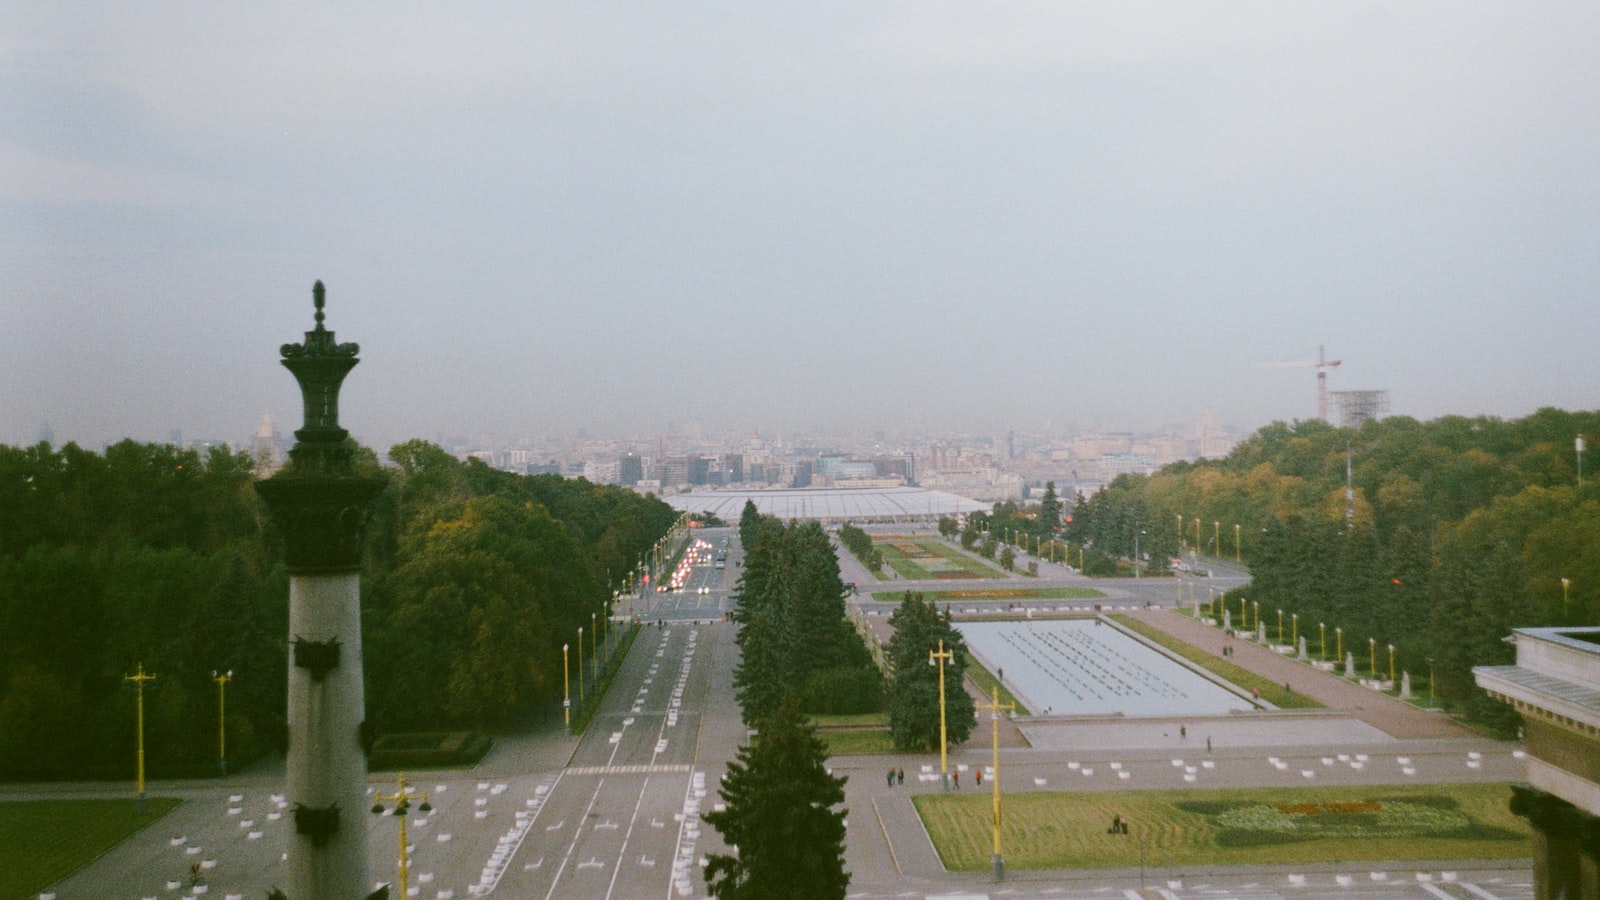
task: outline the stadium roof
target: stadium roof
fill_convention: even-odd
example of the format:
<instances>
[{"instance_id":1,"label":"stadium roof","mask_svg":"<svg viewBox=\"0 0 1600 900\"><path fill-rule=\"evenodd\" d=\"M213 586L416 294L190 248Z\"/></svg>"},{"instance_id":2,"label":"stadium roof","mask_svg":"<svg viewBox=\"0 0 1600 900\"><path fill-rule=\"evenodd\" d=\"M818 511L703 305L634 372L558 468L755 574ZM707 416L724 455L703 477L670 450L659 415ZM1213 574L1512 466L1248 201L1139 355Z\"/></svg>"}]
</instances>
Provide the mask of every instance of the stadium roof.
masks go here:
<instances>
[{"instance_id":1,"label":"stadium roof","mask_svg":"<svg viewBox=\"0 0 1600 900\"><path fill-rule=\"evenodd\" d=\"M773 490L724 490L700 491L663 498L675 508L689 513L708 513L731 523L740 520L746 501L753 501L759 513L785 520L815 520L837 522L890 522L937 519L942 516L957 516L990 509L985 504L949 493L913 487L888 487L884 488L812 488Z\"/></svg>"}]
</instances>

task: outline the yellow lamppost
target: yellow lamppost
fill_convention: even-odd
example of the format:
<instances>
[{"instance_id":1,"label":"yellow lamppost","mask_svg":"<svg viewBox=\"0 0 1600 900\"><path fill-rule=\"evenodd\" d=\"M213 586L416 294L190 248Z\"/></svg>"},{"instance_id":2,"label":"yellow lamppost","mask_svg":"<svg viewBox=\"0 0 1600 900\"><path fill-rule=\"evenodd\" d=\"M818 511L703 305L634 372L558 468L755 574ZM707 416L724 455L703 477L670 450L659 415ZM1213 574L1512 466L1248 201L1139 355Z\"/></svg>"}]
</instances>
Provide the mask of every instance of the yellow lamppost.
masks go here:
<instances>
[{"instance_id":1,"label":"yellow lamppost","mask_svg":"<svg viewBox=\"0 0 1600 900\"><path fill-rule=\"evenodd\" d=\"M1390 669L1390 679L1391 685L1396 685L1395 656L1395 648L1393 644L1388 645Z\"/></svg>"},{"instance_id":2,"label":"yellow lamppost","mask_svg":"<svg viewBox=\"0 0 1600 900\"><path fill-rule=\"evenodd\" d=\"M945 649L942 638L938 641L938 651L929 651L929 664L938 666L939 677L940 723L940 770L943 789L948 791L949 787L947 756L946 710L944 669L946 661L953 661L953 652Z\"/></svg>"},{"instance_id":3,"label":"yellow lamppost","mask_svg":"<svg viewBox=\"0 0 1600 900\"><path fill-rule=\"evenodd\" d=\"M1322 660L1326 662L1326 644L1325 640L1326 634L1326 630L1325 623L1319 622L1319 655Z\"/></svg>"},{"instance_id":4,"label":"yellow lamppost","mask_svg":"<svg viewBox=\"0 0 1600 900\"><path fill-rule=\"evenodd\" d=\"M1434 661L1431 657L1426 659L1429 670L1429 705L1431 708L1434 704L1435 693L1434 682L1435 677L1434 672Z\"/></svg>"},{"instance_id":5,"label":"yellow lamppost","mask_svg":"<svg viewBox=\"0 0 1600 900\"><path fill-rule=\"evenodd\" d=\"M1277 610L1277 643L1281 645L1282 640L1283 611L1281 608Z\"/></svg>"},{"instance_id":6,"label":"yellow lamppost","mask_svg":"<svg viewBox=\"0 0 1600 900\"><path fill-rule=\"evenodd\" d=\"M1260 625L1259 620L1259 601L1252 601L1251 603L1253 615L1253 623L1256 630L1259 630Z\"/></svg>"},{"instance_id":7,"label":"yellow lamppost","mask_svg":"<svg viewBox=\"0 0 1600 900\"><path fill-rule=\"evenodd\" d=\"M219 767L221 775L227 775L225 744L225 685L234 677L231 670L221 674L213 670L211 679L219 685Z\"/></svg>"},{"instance_id":8,"label":"yellow lamppost","mask_svg":"<svg viewBox=\"0 0 1600 900\"><path fill-rule=\"evenodd\" d=\"M1249 622L1247 612L1247 602L1245 597L1240 596L1240 630L1247 629Z\"/></svg>"},{"instance_id":9,"label":"yellow lamppost","mask_svg":"<svg viewBox=\"0 0 1600 900\"><path fill-rule=\"evenodd\" d=\"M594 673L598 689L599 669L599 659L597 649L598 638L597 619L597 614L591 611L591 664L595 670Z\"/></svg>"},{"instance_id":10,"label":"yellow lamppost","mask_svg":"<svg viewBox=\"0 0 1600 900\"><path fill-rule=\"evenodd\" d=\"M124 677L124 681L134 683L136 692L137 764L136 786L137 800L137 814L142 817L146 812L144 727L143 704L143 691L146 682L157 680L157 675L145 673L140 662L134 675Z\"/></svg>"},{"instance_id":11,"label":"yellow lamppost","mask_svg":"<svg viewBox=\"0 0 1600 900\"><path fill-rule=\"evenodd\" d=\"M1376 642L1375 638L1369 638L1369 671L1372 677L1376 678L1377 673L1376 666L1376 657L1375 652L1376 646Z\"/></svg>"},{"instance_id":12,"label":"yellow lamppost","mask_svg":"<svg viewBox=\"0 0 1600 900\"><path fill-rule=\"evenodd\" d=\"M583 630L580 625L577 630L577 648L580 676L579 680L580 696L580 704L584 703L585 699L585 672L582 653L582 638Z\"/></svg>"},{"instance_id":13,"label":"yellow lamppost","mask_svg":"<svg viewBox=\"0 0 1600 900\"><path fill-rule=\"evenodd\" d=\"M1291 645L1295 647L1298 653L1298 614L1291 614L1292 636Z\"/></svg>"},{"instance_id":14,"label":"yellow lamppost","mask_svg":"<svg viewBox=\"0 0 1600 900\"><path fill-rule=\"evenodd\" d=\"M1194 549L1196 553L1202 553L1201 520L1195 517L1194 522L1196 531L1196 535Z\"/></svg>"},{"instance_id":15,"label":"yellow lamppost","mask_svg":"<svg viewBox=\"0 0 1600 900\"><path fill-rule=\"evenodd\" d=\"M1220 546L1220 521L1214 520L1213 554L1220 558L1223 552Z\"/></svg>"},{"instance_id":16,"label":"yellow lamppost","mask_svg":"<svg viewBox=\"0 0 1600 900\"><path fill-rule=\"evenodd\" d=\"M1181 513L1176 514L1176 517L1180 556L1183 549L1183 517Z\"/></svg>"},{"instance_id":17,"label":"yellow lamppost","mask_svg":"<svg viewBox=\"0 0 1600 900\"><path fill-rule=\"evenodd\" d=\"M995 881L1004 881L1004 869L1000 838L1001 816L1001 806L998 731L998 719L1002 710L1010 711L1015 709L1015 703L1001 704L998 698L998 683L992 689L991 703L986 705L977 705L976 709L984 709L990 711L992 724L993 770L991 778L993 797L993 852L992 861Z\"/></svg>"},{"instance_id":18,"label":"yellow lamppost","mask_svg":"<svg viewBox=\"0 0 1600 900\"><path fill-rule=\"evenodd\" d=\"M1343 662L1344 654L1342 647L1342 627L1336 627L1336 662Z\"/></svg>"},{"instance_id":19,"label":"yellow lamppost","mask_svg":"<svg viewBox=\"0 0 1600 900\"><path fill-rule=\"evenodd\" d=\"M385 811L383 802L392 802L396 804L391 814L399 819L399 855L398 870L400 885L399 898L408 897L409 881L409 865L406 817L412 800L421 800L418 811L424 813L430 812L432 808L428 801L426 792L416 793L407 789L404 774L398 776L398 789L394 795L379 794L375 797L379 802L372 807L372 814L382 815Z\"/></svg>"},{"instance_id":20,"label":"yellow lamppost","mask_svg":"<svg viewBox=\"0 0 1600 900\"><path fill-rule=\"evenodd\" d=\"M1240 537L1241 531L1241 526L1238 524L1234 524L1233 529L1234 529L1236 549L1236 562L1241 562L1242 560Z\"/></svg>"},{"instance_id":21,"label":"yellow lamppost","mask_svg":"<svg viewBox=\"0 0 1600 900\"><path fill-rule=\"evenodd\" d=\"M1561 581L1563 592L1562 616L1566 618L1568 606L1570 579L1562 576Z\"/></svg>"},{"instance_id":22,"label":"yellow lamppost","mask_svg":"<svg viewBox=\"0 0 1600 900\"><path fill-rule=\"evenodd\" d=\"M570 730L570 677L568 665L568 655L569 645L565 642L562 649L563 653L563 675L564 699L563 703L564 723Z\"/></svg>"}]
</instances>

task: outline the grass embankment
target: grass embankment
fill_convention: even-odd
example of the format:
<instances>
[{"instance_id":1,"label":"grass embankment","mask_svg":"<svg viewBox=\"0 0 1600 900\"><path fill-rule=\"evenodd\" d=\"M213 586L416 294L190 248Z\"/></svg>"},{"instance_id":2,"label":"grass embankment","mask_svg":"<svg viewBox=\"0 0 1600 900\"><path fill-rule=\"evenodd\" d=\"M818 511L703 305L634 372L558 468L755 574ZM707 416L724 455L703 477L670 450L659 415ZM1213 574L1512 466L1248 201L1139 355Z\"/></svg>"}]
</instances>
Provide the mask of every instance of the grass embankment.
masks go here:
<instances>
[{"instance_id":1,"label":"grass embankment","mask_svg":"<svg viewBox=\"0 0 1600 900\"><path fill-rule=\"evenodd\" d=\"M1284 686L1176 638L1158 629L1124 615L1112 615L1112 620L1169 650L1200 667L1237 686L1247 690L1258 690L1262 698L1284 709L1320 709L1324 706L1301 693L1287 691Z\"/></svg>"},{"instance_id":2,"label":"grass embankment","mask_svg":"<svg viewBox=\"0 0 1600 900\"><path fill-rule=\"evenodd\" d=\"M0 867L0 900L25 900L54 884L177 807L183 801L173 798L148 798L146 817L137 817L135 798L115 799L16 801L0 803L0 846L5 848L7 863Z\"/></svg>"},{"instance_id":3,"label":"grass embankment","mask_svg":"<svg viewBox=\"0 0 1600 900\"><path fill-rule=\"evenodd\" d=\"M998 699L1001 704L1010 703L1015 705L1014 714L1025 716L1033 715L1020 700L973 656L968 654L966 660L967 664L966 675L977 685L984 696L992 700L998 687Z\"/></svg>"},{"instance_id":4,"label":"grass embankment","mask_svg":"<svg viewBox=\"0 0 1600 900\"><path fill-rule=\"evenodd\" d=\"M1509 811L1507 785L1466 784L1197 791L1142 791L1007 794L1004 799L1001 839L1006 866L1013 869L1132 868L1143 864L1156 867L1293 864L1374 861L1526 858L1531 853L1527 823ZM913 800L947 869L979 872L990 868L992 848L992 801L987 791L961 795L933 793L916 795ZM1107 830L1114 815L1128 822L1129 835L1111 835Z\"/></svg>"},{"instance_id":5,"label":"grass embankment","mask_svg":"<svg viewBox=\"0 0 1600 900\"><path fill-rule=\"evenodd\" d=\"M876 541L875 545L887 565L903 578L910 580L936 580L942 578L970 578L997 579L1005 576L1001 571L940 541Z\"/></svg>"},{"instance_id":6,"label":"grass embankment","mask_svg":"<svg viewBox=\"0 0 1600 900\"><path fill-rule=\"evenodd\" d=\"M810 717L825 745L829 756L868 754L882 754L896 752L889 734L887 712L850 715L815 715Z\"/></svg>"}]
</instances>

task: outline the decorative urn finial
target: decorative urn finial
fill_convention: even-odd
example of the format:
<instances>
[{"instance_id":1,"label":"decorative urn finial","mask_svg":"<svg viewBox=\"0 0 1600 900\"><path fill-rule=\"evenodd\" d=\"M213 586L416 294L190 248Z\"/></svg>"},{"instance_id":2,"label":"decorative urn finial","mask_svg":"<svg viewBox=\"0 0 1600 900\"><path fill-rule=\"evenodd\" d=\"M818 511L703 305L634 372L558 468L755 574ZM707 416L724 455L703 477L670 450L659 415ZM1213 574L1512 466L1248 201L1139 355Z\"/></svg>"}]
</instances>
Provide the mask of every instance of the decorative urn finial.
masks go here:
<instances>
[{"instance_id":1,"label":"decorative urn finial","mask_svg":"<svg viewBox=\"0 0 1600 900\"><path fill-rule=\"evenodd\" d=\"M272 478L257 483L257 489L272 511L286 540L286 557L291 574L356 570L360 568L362 536L370 502L383 488L385 477L356 475L355 463L356 446L338 420L338 393L344 379L357 364L358 344L336 342L334 333L324 327L325 288L319 280L314 286L315 328L306 332L304 343L281 346L282 364L291 371L300 386L304 404L304 426L294 432L298 442L290 452L290 465Z\"/></svg>"}]
</instances>

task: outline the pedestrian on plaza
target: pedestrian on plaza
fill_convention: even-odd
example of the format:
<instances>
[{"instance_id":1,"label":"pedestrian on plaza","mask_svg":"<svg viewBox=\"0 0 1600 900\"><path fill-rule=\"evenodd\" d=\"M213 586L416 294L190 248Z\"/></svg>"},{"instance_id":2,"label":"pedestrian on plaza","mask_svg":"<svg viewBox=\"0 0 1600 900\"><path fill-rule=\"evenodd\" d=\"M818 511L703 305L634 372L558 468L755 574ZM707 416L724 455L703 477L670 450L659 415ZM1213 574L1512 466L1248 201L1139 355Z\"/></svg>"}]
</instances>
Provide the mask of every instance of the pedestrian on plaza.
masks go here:
<instances>
[{"instance_id":1,"label":"pedestrian on plaza","mask_svg":"<svg viewBox=\"0 0 1600 900\"><path fill-rule=\"evenodd\" d=\"M1207 753L1210 754L1212 750L1212 738L1208 735L1206 739Z\"/></svg>"},{"instance_id":2,"label":"pedestrian on plaza","mask_svg":"<svg viewBox=\"0 0 1600 900\"><path fill-rule=\"evenodd\" d=\"M904 772L903 768L897 768L896 773L897 782L900 786L904 784Z\"/></svg>"},{"instance_id":3,"label":"pedestrian on plaza","mask_svg":"<svg viewBox=\"0 0 1600 900\"><path fill-rule=\"evenodd\" d=\"M892 767L888 769L887 780L887 786L894 787L896 782L896 769Z\"/></svg>"},{"instance_id":4,"label":"pedestrian on plaza","mask_svg":"<svg viewBox=\"0 0 1600 900\"><path fill-rule=\"evenodd\" d=\"M983 773L981 769L975 771L975 782L977 786L981 787L983 777Z\"/></svg>"},{"instance_id":5,"label":"pedestrian on plaza","mask_svg":"<svg viewBox=\"0 0 1600 900\"><path fill-rule=\"evenodd\" d=\"M1180 738L1186 740L1187 732L1186 725L1180 725Z\"/></svg>"},{"instance_id":6,"label":"pedestrian on plaza","mask_svg":"<svg viewBox=\"0 0 1600 900\"><path fill-rule=\"evenodd\" d=\"M959 790L959 770L951 772L952 783L955 789Z\"/></svg>"}]
</instances>

